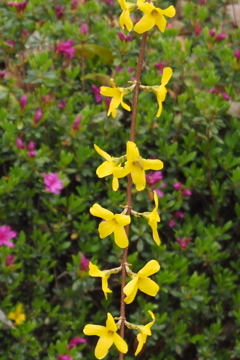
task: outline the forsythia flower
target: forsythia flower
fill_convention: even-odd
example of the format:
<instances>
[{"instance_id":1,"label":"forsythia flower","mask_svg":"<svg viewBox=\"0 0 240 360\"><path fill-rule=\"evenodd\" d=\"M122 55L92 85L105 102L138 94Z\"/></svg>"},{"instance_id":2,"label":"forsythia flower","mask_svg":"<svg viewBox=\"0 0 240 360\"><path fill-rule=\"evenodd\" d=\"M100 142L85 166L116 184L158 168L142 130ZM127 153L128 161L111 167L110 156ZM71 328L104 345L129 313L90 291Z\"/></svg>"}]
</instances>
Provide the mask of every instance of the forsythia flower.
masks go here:
<instances>
[{"instance_id":1,"label":"forsythia flower","mask_svg":"<svg viewBox=\"0 0 240 360\"><path fill-rule=\"evenodd\" d=\"M124 228L126 225L130 224L131 220L129 215L118 214L114 214L110 211L102 207L98 204L94 204L90 209L90 213L95 216L99 217L105 220L99 224L98 230L101 239L106 237L113 233L114 233L114 241L120 248L124 248L128 247L129 242Z\"/></svg>"},{"instance_id":2,"label":"forsythia flower","mask_svg":"<svg viewBox=\"0 0 240 360\"><path fill-rule=\"evenodd\" d=\"M118 329L112 316L109 312L107 315L106 327L98 325L93 325L89 324L84 327L83 331L85 335L95 335L100 337L97 343L95 350L95 355L97 359L102 359L107 355L108 351L112 345L114 343L119 351L120 352L125 354L128 350L128 347L125 341L116 333Z\"/></svg>"},{"instance_id":3,"label":"forsythia flower","mask_svg":"<svg viewBox=\"0 0 240 360\"><path fill-rule=\"evenodd\" d=\"M154 26L156 25L162 33L165 31L166 25L166 20L164 16L164 15L171 18L171 17L175 16L176 11L174 7L170 5L167 9L163 10L159 8L157 8L153 5L149 3L144 3L144 1L138 1L137 4L139 9L145 14L140 20L134 27L134 31L135 31L140 34L150 30Z\"/></svg>"},{"instance_id":4,"label":"forsythia flower","mask_svg":"<svg viewBox=\"0 0 240 360\"><path fill-rule=\"evenodd\" d=\"M103 86L100 89L100 94L108 97L112 97L112 99L109 106L108 115L107 113L108 117L112 112L112 116L115 117L116 117L116 110L121 103L122 107L128 111L132 110L131 109L127 104L123 102L123 97L127 92L124 88L116 87L115 83L114 83L113 79L110 79L110 82L112 86L112 88Z\"/></svg>"},{"instance_id":5,"label":"forsythia flower","mask_svg":"<svg viewBox=\"0 0 240 360\"><path fill-rule=\"evenodd\" d=\"M15 312L11 312L8 314L8 318L15 321L15 325L19 325L26 320L26 316L23 312L22 314L22 304L20 304L22 303L18 304Z\"/></svg>"},{"instance_id":6,"label":"forsythia flower","mask_svg":"<svg viewBox=\"0 0 240 360\"><path fill-rule=\"evenodd\" d=\"M106 274L109 272L107 271L103 271L99 270L99 268L95 265L93 265L90 261L89 268L89 275L93 277L101 277L102 279L102 289L104 293L106 300L107 298L107 293L112 293L112 292L108 287L108 279L110 276L110 274Z\"/></svg>"},{"instance_id":7,"label":"forsythia flower","mask_svg":"<svg viewBox=\"0 0 240 360\"><path fill-rule=\"evenodd\" d=\"M162 103L165 99L166 98L167 90L165 86L169 81L172 76L172 69L169 67L167 67L163 69L161 84L160 86L154 86L153 89L154 93L156 94L159 107L156 117L158 117L161 115L162 109Z\"/></svg>"},{"instance_id":8,"label":"forsythia flower","mask_svg":"<svg viewBox=\"0 0 240 360\"><path fill-rule=\"evenodd\" d=\"M123 291L126 296L124 300L125 304L130 304L134 299L137 293L138 289L150 296L155 296L159 290L159 287L157 283L147 277L159 271L160 267L159 263L155 260L150 260L137 274L133 274L133 279L124 287Z\"/></svg>"},{"instance_id":9,"label":"forsythia flower","mask_svg":"<svg viewBox=\"0 0 240 360\"><path fill-rule=\"evenodd\" d=\"M94 147L98 154L107 160L104 162L97 168L96 173L100 179L106 176L114 174L113 173L113 169L118 166L119 160L119 158L115 158L110 156L109 154L102 150L96 145L94 143ZM112 186L113 190L116 191L118 190L119 185L118 178L114 176L113 175Z\"/></svg>"},{"instance_id":10,"label":"forsythia flower","mask_svg":"<svg viewBox=\"0 0 240 360\"><path fill-rule=\"evenodd\" d=\"M155 317L153 313L149 310L148 312L151 316L153 320L151 322L144 326L139 325L139 331L140 329L138 336L137 334L137 339L139 343L138 342L138 346L134 355L138 355L140 351L141 351L143 346L146 342L147 338L147 336L151 335L151 331L150 329L154 323L155 321Z\"/></svg>"},{"instance_id":11,"label":"forsythia flower","mask_svg":"<svg viewBox=\"0 0 240 360\"><path fill-rule=\"evenodd\" d=\"M160 245L161 242L159 236L157 229L157 222L160 222L160 217L157 211L158 209L158 197L156 192L154 191L153 190L154 195L155 207L151 213L147 212L143 213L143 217L144 216L148 219L148 223L152 229L153 238L157 245Z\"/></svg>"},{"instance_id":12,"label":"forsythia flower","mask_svg":"<svg viewBox=\"0 0 240 360\"><path fill-rule=\"evenodd\" d=\"M123 0L118 0L118 2L120 6L123 11L120 16L120 18L119 20L121 28L124 29L124 25L128 31L131 31L133 27L133 23L130 16L130 12L135 8L135 4L132 4Z\"/></svg>"},{"instance_id":13,"label":"forsythia flower","mask_svg":"<svg viewBox=\"0 0 240 360\"><path fill-rule=\"evenodd\" d=\"M151 159L145 159L140 156L138 148L134 142L128 141L127 144L127 160L124 168L117 168L113 169L113 175L119 178L123 177L131 173L132 178L133 182L136 186L136 190L140 191L144 189L146 185L146 181L145 170L161 170L163 167L163 162L159 160Z\"/></svg>"}]
</instances>

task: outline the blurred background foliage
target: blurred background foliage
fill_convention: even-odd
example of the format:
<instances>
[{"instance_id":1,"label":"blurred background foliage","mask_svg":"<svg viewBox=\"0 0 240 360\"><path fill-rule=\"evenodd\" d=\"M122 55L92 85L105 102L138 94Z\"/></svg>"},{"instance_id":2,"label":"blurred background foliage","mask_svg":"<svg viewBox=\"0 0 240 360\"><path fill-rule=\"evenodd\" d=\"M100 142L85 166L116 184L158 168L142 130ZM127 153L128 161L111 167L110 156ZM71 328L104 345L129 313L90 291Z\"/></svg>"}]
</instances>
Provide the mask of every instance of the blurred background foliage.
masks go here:
<instances>
[{"instance_id":1,"label":"blurred background foliage","mask_svg":"<svg viewBox=\"0 0 240 360\"><path fill-rule=\"evenodd\" d=\"M119 317L120 280L117 275L111 277L109 286L113 291L105 301L99 279L91 278L80 268L82 253L103 270L119 265L123 251L116 247L112 238L100 239L97 230L99 220L90 215L89 208L96 202L114 212L122 211L118 206L125 204L126 180L120 180L120 190L116 193L111 191L111 178L98 179L95 172L102 160L92 147L94 143L115 157L125 153L125 144L129 137L130 113L119 108L116 119L106 117L108 102L99 95L99 86L108 84L111 75L118 86L125 86L134 76L141 38L131 31L130 41L122 38L128 34L119 28L118 19L121 11L116 1L29 0L23 10L2 0L0 6L0 195L0 225L10 226L17 234L13 248L4 245L0 247L0 360L53 360L66 353L74 359L94 359L95 336L87 339L87 343L68 349L69 340L77 336L83 337L82 328L88 323L105 325L106 311ZM195 0L176 2L177 16L169 22L164 35L155 29L149 32L142 81L146 85L160 85L162 67L167 66L173 67L173 77L168 86L168 92L161 117L156 119L157 103L154 94L141 92L139 99L137 136L136 142L144 158L160 158L165 164L161 179L140 193L133 190L133 206L136 211L150 211L154 208L151 190L158 189L161 220L159 227L162 244L159 248L152 240L151 230L144 219L132 219L129 262L136 273L150 259L158 260L162 268L155 278L161 287L159 294L153 299L141 294L127 308L127 320L133 323L146 324L149 320L146 310L152 310L156 316L156 323L145 347L138 356L139 360L217 360L240 359L240 294L239 285L240 225L240 149L239 145L240 127L240 28L240 5L228 0ZM44 190L43 173L58 173L65 187L58 196ZM27 319L15 328L6 315L14 311L20 302ZM130 350L125 360L133 359L136 346L136 334L127 330L126 335ZM164 0L155 4L163 9L173 3ZM113 348L106 359L118 356ZM136 11L132 18L136 20L142 15ZM125 97L131 105L131 94ZM74 122L79 115L80 123ZM19 146L19 137L24 145Z\"/></svg>"}]
</instances>

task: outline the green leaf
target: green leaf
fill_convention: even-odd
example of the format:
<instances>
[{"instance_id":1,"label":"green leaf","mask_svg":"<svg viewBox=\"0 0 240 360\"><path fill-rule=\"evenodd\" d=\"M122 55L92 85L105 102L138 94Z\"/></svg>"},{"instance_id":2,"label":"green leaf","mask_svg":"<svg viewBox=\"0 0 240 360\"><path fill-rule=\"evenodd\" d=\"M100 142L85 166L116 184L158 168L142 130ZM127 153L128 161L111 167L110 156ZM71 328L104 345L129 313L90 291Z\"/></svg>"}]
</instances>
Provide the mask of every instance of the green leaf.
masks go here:
<instances>
[{"instance_id":1,"label":"green leaf","mask_svg":"<svg viewBox=\"0 0 240 360\"><path fill-rule=\"evenodd\" d=\"M112 51L105 47L99 45L93 44L86 44L88 43L80 45L75 46L75 53L76 57L80 58L83 56L86 58L91 60L95 58L95 57L99 57L104 64L110 65L113 63L113 59L114 59Z\"/></svg>"}]
</instances>

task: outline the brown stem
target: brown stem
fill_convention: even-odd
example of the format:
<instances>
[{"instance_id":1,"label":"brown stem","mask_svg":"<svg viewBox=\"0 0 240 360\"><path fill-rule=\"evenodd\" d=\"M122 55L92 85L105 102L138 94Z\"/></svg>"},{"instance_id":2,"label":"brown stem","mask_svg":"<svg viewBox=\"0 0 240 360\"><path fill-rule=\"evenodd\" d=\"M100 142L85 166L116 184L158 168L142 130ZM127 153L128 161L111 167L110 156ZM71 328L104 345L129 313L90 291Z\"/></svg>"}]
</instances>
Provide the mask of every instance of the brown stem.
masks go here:
<instances>
[{"instance_id":1,"label":"brown stem","mask_svg":"<svg viewBox=\"0 0 240 360\"><path fill-rule=\"evenodd\" d=\"M147 32L145 32L142 37L142 38L136 73L136 85L134 89L132 109L132 117L131 126L130 141L135 141L136 129L137 108L138 102L138 96L140 85L140 80L142 71L145 49L146 42L147 36ZM129 248L125 248L123 252L122 265L122 275L121 292L120 315L122 321L120 329L120 335L124 340L125 324L124 326L125 314L125 304L124 300L125 296L123 290L126 284L126 273L125 264L127 263L128 249ZM132 179L130 174L128 175L127 198L127 215L130 215L131 210L132 206ZM130 225L126 225L125 229L128 239L129 237ZM119 360L123 360L124 356L124 353L119 353Z\"/></svg>"}]
</instances>

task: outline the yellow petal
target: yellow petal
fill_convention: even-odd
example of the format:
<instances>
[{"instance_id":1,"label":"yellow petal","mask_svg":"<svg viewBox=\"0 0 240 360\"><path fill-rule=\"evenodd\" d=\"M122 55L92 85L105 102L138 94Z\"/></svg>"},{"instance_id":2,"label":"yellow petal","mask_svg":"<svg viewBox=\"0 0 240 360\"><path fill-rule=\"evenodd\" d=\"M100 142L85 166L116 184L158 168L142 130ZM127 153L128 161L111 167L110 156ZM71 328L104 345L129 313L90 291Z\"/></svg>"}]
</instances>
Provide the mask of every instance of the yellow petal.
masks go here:
<instances>
[{"instance_id":1,"label":"yellow petal","mask_svg":"<svg viewBox=\"0 0 240 360\"><path fill-rule=\"evenodd\" d=\"M102 95L109 97L118 97L120 98L121 93L119 89L116 87L114 88L102 86L100 89L101 96Z\"/></svg>"},{"instance_id":2,"label":"yellow petal","mask_svg":"<svg viewBox=\"0 0 240 360\"><path fill-rule=\"evenodd\" d=\"M155 11L155 6L151 4L147 3L145 3L142 1L137 1L137 5L139 9L143 12L145 13L143 14L150 14L154 9Z\"/></svg>"},{"instance_id":3,"label":"yellow petal","mask_svg":"<svg viewBox=\"0 0 240 360\"><path fill-rule=\"evenodd\" d=\"M160 116L162 112L162 102L160 101L158 101L158 107L159 105L158 111L156 115L156 117L160 117Z\"/></svg>"},{"instance_id":4,"label":"yellow petal","mask_svg":"<svg viewBox=\"0 0 240 360\"><path fill-rule=\"evenodd\" d=\"M112 189L115 191L117 191L119 187L119 183L118 178L113 176L112 185Z\"/></svg>"},{"instance_id":5,"label":"yellow petal","mask_svg":"<svg viewBox=\"0 0 240 360\"><path fill-rule=\"evenodd\" d=\"M146 277L150 276L155 273L159 271L160 270L160 266L158 262L155 260L151 260L137 273L138 277Z\"/></svg>"},{"instance_id":6,"label":"yellow petal","mask_svg":"<svg viewBox=\"0 0 240 360\"><path fill-rule=\"evenodd\" d=\"M119 225L116 225L114 233L114 240L118 247L123 248L124 248L128 247L129 243L127 235L125 230L123 226Z\"/></svg>"},{"instance_id":7,"label":"yellow petal","mask_svg":"<svg viewBox=\"0 0 240 360\"><path fill-rule=\"evenodd\" d=\"M145 171L139 167L137 163L132 166L131 174L133 182L136 186L136 188L138 191L142 191L145 188L146 184L146 180Z\"/></svg>"},{"instance_id":8,"label":"yellow petal","mask_svg":"<svg viewBox=\"0 0 240 360\"><path fill-rule=\"evenodd\" d=\"M126 226L126 225L130 224L131 221L131 217L129 215L117 214L116 213L115 218L118 224L122 226Z\"/></svg>"},{"instance_id":9,"label":"yellow petal","mask_svg":"<svg viewBox=\"0 0 240 360\"><path fill-rule=\"evenodd\" d=\"M131 110L130 106L123 102L123 99L124 93L121 98L121 104L124 109L128 111L132 111Z\"/></svg>"},{"instance_id":10,"label":"yellow petal","mask_svg":"<svg viewBox=\"0 0 240 360\"><path fill-rule=\"evenodd\" d=\"M138 161L138 160L140 156L139 151L135 143L131 141L128 141L127 143L126 150L127 154L127 158L128 162L133 162Z\"/></svg>"},{"instance_id":11,"label":"yellow petal","mask_svg":"<svg viewBox=\"0 0 240 360\"><path fill-rule=\"evenodd\" d=\"M108 236L114 232L117 225L115 221L105 221L100 223L98 229L101 240L102 239Z\"/></svg>"},{"instance_id":12,"label":"yellow petal","mask_svg":"<svg viewBox=\"0 0 240 360\"><path fill-rule=\"evenodd\" d=\"M112 159L112 157L106 152L102 150L95 144L94 143L94 147L98 154L104 158L108 161L111 161Z\"/></svg>"},{"instance_id":13,"label":"yellow petal","mask_svg":"<svg viewBox=\"0 0 240 360\"><path fill-rule=\"evenodd\" d=\"M155 208L156 209L158 209L158 196L156 192L157 191L153 191L154 196Z\"/></svg>"},{"instance_id":14,"label":"yellow petal","mask_svg":"<svg viewBox=\"0 0 240 360\"><path fill-rule=\"evenodd\" d=\"M109 333L105 335L107 336L101 337L100 337L97 343L95 350L95 355L97 359L103 359L107 354L110 347L112 346L113 342L113 334L111 333Z\"/></svg>"},{"instance_id":15,"label":"yellow petal","mask_svg":"<svg viewBox=\"0 0 240 360\"><path fill-rule=\"evenodd\" d=\"M120 94L118 97L114 97L111 101L109 107L107 116L108 114L108 116L112 113L114 114L115 111L118 107L121 101L121 99Z\"/></svg>"},{"instance_id":16,"label":"yellow petal","mask_svg":"<svg viewBox=\"0 0 240 360\"><path fill-rule=\"evenodd\" d=\"M89 324L84 327L83 332L85 335L92 336L94 335L99 336L105 336L107 334L108 330L107 331L106 327L98 325Z\"/></svg>"},{"instance_id":17,"label":"yellow petal","mask_svg":"<svg viewBox=\"0 0 240 360\"><path fill-rule=\"evenodd\" d=\"M123 30L125 26L128 31L131 31L133 27L133 23L131 19L129 10L124 10L121 14L119 20L120 25Z\"/></svg>"},{"instance_id":18,"label":"yellow petal","mask_svg":"<svg viewBox=\"0 0 240 360\"><path fill-rule=\"evenodd\" d=\"M140 34L144 33L145 32L150 30L155 24L155 18L154 16L150 14L147 14L143 16L134 27L134 31Z\"/></svg>"},{"instance_id":19,"label":"yellow petal","mask_svg":"<svg viewBox=\"0 0 240 360\"><path fill-rule=\"evenodd\" d=\"M102 271L101 270L100 271L98 267L90 262L89 265L89 275L93 277L103 277L104 275Z\"/></svg>"},{"instance_id":20,"label":"yellow petal","mask_svg":"<svg viewBox=\"0 0 240 360\"><path fill-rule=\"evenodd\" d=\"M16 316L17 315L13 312L11 312L8 314L8 318L12 320L15 320Z\"/></svg>"},{"instance_id":21,"label":"yellow petal","mask_svg":"<svg viewBox=\"0 0 240 360\"><path fill-rule=\"evenodd\" d=\"M140 291L144 292L146 294L151 296L155 296L158 293L159 289L160 289L158 284L149 278L140 278L138 283L138 287Z\"/></svg>"},{"instance_id":22,"label":"yellow petal","mask_svg":"<svg viewBox=\"0 0 240 360\"><path fill-rule=\"evenodd\" d=\"M94 216L99 217L105 220L112 220L114 218L114 214L108 210L102 207L98 204L95 203L90 209L90 213Z\"/></svg>"},{"instance_id":23,"label":"yellow petal","mask_svg":"<svg viewBox=\"0 0 240 360\"><path fill-rule=\"evenodd\" d=\"M161 83L164 87L167 84L172 76L172 69L169 67L165 67L163 70L162 78Z\"/></svg>"},{"instance_id":24,"label":"yellow petal","mask_svg":"<svg viewBox=\"0 0 240 360\"><path fill-rule=\"evenodd\" d=\"M113 315L112 317L111 313L107 313L107 315L106 328L111 331L115 332L117 331L117 327L114 320Z\"/></svg>"},{"instance_id":25,"label":"yellow petal","mask_svg":"<svg viewBox=\"0 0 240 360\"><path fill-rule=\"evenodd\" d=\"M97 168L96 173L97 174L99 178L101 178L111 175L113 172L114 167L115 169L115 165L114 163L109 161L106 161L104 162Z\"/></svg>"},{"instance_id":26,"label":"yellow petal","mask_svg":"<svg viewBox=\"0 0 240 360\"><path fill-rule=\"evenodd\" d=\"M168 9L162 10L162 13L166 16L171 18L175 16L176 12L175 7L174 9L174 5L173 7L172 5L167 8Z\"/></svg>"},{"instance_id":27,"label":"yellow petal","mask_svg":"<svg viewBox=\"0 0 240 360\"><path fill-rule=\"evenodd\" d=\"M118 0L118 2L122 10L126 10L127 8L127 6L125 0Z\"/></svg>"},{"instance_id":28,"label":"yellow petal","mask_svg":"<svg viewBox=\"0 0 240 360\"><path fill-rule=\"evenodd\" d=\"M154 321L155 323L155 316L151 310L148 310L148 312Z\"/></svg>"},{"instance_id":29,"label":"yellow petal","mask_svg":"<svg viewBox=\"0 0 240 360\"><path fill-rule=\"evenodd\" d=\"M18 325L22 322L26 321L26 316L23 312L22 314L19 314L17 320L16 318L16 322Z\"/></svg>"},{"instance_id":30,"label":"yellow petal","mask_svg":"<svg viewBox=\"0 0 240 360\"><path fill-rule=\"evenodd\" d=\"M22 306L23 307L21 303L20 302L17 306L16 310L16 314L21 314L22 310Z\"/></svg>"},{"instance_id":31,"label":"yellow petal","mask_svg":"<svg viewBox=\"0 0 240 360\"><path fill-rule=\"evenodd\" d=\"M116 333L115 332L113 339L114 343L119 351L120 352L126 354L128 350L128 346L124 340Z\"/></svg>"},{"instance_id":32,"label":"yellow petal","mask_svg":"<svg viewBox=\"0 0 240 360\"><path fill-rule=\"evenodd\" d=\"M123 291L126 296L124 299L124 301L126 304L130 304L134 299L137 293L138 289L138 278L136 277L130 281L124 288Z\"/></svg>"},{"instance_id":33,"label":"yellow petal","mask_svg":"<svg viewBox=\"0 0 240 360\"><path fill-rule=\"evenodd\" d=\"M102 289L104 293L106 299L108 298L107 295L107 293L112 293L112 292L108 287L108 278L111 276L109 275L105 276L103 276L102 279Z\"/></svg>"},{"instance_id":34,"label":"yellow petal","mask_svg":"<svg viewBox=\"0 0 240 360\"><path fill-rule=\"evenodd\" d=\"M134 355L135 355L135 356L139 354L139 353L142 349L143 345L147 342L146 341L147 336L141 333L140 332L137 336L138 344L138 346Z\"/></svg>"},{"instance_id":35,"label":"yellow petal","mask_svg":"<svg viewBox=\"0 0 240 360\"><path fill-rule=\"evenodd\" d=\"M165 31L167 22L166 21L165 17L160 13L158 13L155 17L155 23L156 25L162 33Z\"/></svg>"},{"instance_id":36,"label":"yellow petal","mask_svg":"<svg viewBox=\"0 0 240 360\"><path fill-rule=\"evenodd\" d=\"M125 167L115 167L113 170L113 176L117 177L118 178L122 178L129 174L131 171L131 163L127 162L126 161Z\"/></svg>"},{"instance_id":37,"label":"yellow petal","mask_svg":"<svg viewBox=\"0 0 240 360\"><path fill-rule=\"evenodd\" d=\"M161 242L157 229L157 225L156 227L152 227L151 224L150 225L152 229L152 232L153 238L157 245L159 246L161 243Z\"/></svg>"},{"instance_id":38,"label":"yellow petal","mask_svg":"<svg viewBox=\"0 0 240 360\"><path fill-rule=\"evenodd\" d=\"M161 160L153 159L142 159L142 165L144 170L160 170L162 169L164 164L163 163Z\"/></svg>"}]
</instances>

